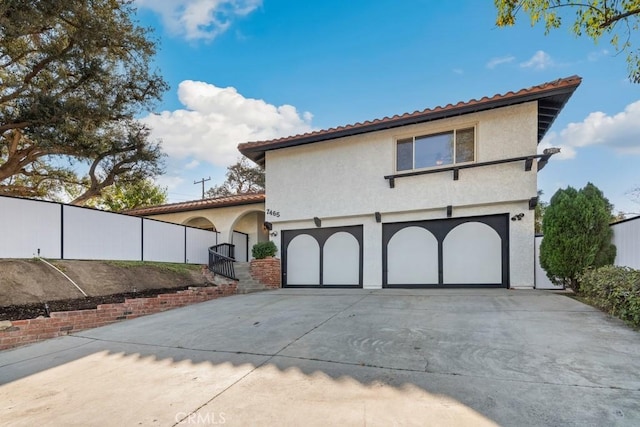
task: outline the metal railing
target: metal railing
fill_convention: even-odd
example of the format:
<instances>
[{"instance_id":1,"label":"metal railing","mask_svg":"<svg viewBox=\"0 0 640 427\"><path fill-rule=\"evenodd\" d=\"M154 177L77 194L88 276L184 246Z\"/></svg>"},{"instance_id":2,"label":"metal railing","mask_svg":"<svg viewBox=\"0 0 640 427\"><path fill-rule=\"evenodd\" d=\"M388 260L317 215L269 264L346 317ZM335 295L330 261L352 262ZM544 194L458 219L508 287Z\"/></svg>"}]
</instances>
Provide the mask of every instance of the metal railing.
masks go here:
<instances>
[{"instance_id":1,"label":"metal railing","mask_svg":"<svg viewBox=\"0 0 640 427\"><path fill-rule=\"evenodd\" d=\"M224 243L213 246L209 248L209 268L212 272L234 280L238 280L235 276L234 267L235 258L234 256L235 248L234 244Z\"/></svg>"}]
</instances>

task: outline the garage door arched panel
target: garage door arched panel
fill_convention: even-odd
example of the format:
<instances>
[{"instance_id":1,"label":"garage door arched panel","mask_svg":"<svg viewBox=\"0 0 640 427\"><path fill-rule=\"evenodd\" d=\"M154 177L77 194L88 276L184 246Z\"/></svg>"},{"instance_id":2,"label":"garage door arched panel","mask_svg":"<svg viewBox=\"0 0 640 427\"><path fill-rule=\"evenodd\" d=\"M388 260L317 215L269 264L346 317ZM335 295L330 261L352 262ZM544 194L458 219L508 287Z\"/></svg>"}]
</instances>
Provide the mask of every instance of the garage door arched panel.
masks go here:
<instances>
[{"instance_id":1,"label":"garage door arched panel","mask_svg":"<svg viewBox=\"0 0 640 427\"><path fill-rule=\"evenodd\" d=\"M320 258L320 247L318 241L313 237L307 234L300 234L292 239L287 248L287 262L286 266L287 276L287 283L298 285L317 285L320 281L320 266L318 262Z\"/></svg>"},{"instance_id":2,"label":"garage door arched panel","mask_svg":"<svg viewBox=\"0 0 640 427\"><path fill-rule=\"evenodd\" d=\"M325 243L323 249L323 285L358 285L360 281L360 245L356 238L351 234L346 232L337 232L329 237Z\"/></svg>"},{"instance_id":3,"label":"garage door arched panel","mask_svg":"<svg viewBox=\"0 0 640 427\"><path fill-rule=\"evenodd\" d=\"M330 287L363 288L363 225L358 225L349 226L306 229L283 230L281 235L282 267L282 287Z\"/></svg>"},{"instance_id":4,"label":"garage door arched panel","mask_svg":"<svg viewBox=\"0 0 640 427\"><path fill-rule=\"evenodd\" d=\"M438 243L436 237L430 232L424 228L416 226L410 226L397 231L389 240L387 248L387 285L438 284Z\"/></svg>"},{"instance_id":5,"label":"garage door arched panel","mask_svg":"<svg viewBox=\"0 0 640 427\"><path fill-rule=\"evenodd\" d=\"M471 221L458 225L449 232L443 242L443 284L501 284L503 271L502 258L502 240L499 234L491 227L484 223Z\"/></svg>"}]
</instances>

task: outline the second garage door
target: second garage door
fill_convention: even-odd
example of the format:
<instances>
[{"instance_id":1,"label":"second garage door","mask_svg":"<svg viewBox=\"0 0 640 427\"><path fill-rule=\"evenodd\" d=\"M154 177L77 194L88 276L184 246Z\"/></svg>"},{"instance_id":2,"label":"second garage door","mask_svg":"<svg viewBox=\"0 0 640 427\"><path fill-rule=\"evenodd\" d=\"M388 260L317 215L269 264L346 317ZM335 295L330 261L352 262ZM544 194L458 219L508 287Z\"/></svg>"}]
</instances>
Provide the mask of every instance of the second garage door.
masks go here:
<instances>
[{"instance_id":1,"label":"second garage door","mask_svg":"<svg viewBox=\"0 0 640 427\"><path fill-rule=\"evenodd\" d=\"M458 287L462 286L509 287L508 252L508 214L486 216L383 224L383 287Z\"/></svg>"}]
</instances>

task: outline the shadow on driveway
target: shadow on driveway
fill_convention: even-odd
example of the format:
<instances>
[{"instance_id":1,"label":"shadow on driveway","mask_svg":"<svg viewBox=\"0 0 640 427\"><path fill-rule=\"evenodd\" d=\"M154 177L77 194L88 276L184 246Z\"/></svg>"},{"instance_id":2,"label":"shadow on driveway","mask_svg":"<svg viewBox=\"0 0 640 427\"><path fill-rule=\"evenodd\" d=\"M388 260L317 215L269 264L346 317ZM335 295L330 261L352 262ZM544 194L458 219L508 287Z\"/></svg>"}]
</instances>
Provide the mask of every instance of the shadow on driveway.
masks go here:
<instances>
[{"instance_id":1,"label":"shadow on driveway","mask_svg":"<svg viewBox=\"0 0 640 427\"><path fill-rule=\"evenodd\" d=\"M5 425L298 425L584 425L640 425L640 335L605 314L564 296L541 291L487 290L316 290L296 289L228 297L112 325L0 353L0 424Z\"/></svg>"}]
</instances>

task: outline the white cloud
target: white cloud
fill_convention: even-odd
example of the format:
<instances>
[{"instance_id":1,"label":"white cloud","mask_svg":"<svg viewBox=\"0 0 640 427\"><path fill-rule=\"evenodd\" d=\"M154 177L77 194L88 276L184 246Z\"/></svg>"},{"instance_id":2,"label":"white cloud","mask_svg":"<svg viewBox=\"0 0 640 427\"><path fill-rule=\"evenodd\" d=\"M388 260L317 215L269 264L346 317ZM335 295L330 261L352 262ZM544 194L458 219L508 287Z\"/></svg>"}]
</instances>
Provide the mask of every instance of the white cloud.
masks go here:
<instances>
[{"instance_id":1,"label":"white cloud","mask_svg":"<svg viewBox=\"0 0 640 427\"><path fill-rule=\"evenodd\" d=\"M199 166L200 164L200 162L199 161L194 159L195 160L193 160L185 165L184 166L185 169L193 169Z\"/></svg>"},{"instance_id":2,"label":"white cloud","mask_svg":"<svg viewBox=\"0 0 640 427\"><path fill-rule=\"evenodd\" d=\"M288 105L275 106L258 99L244 98L234 87L220 88L208 83L187 80L180 83L178 89L179 100L186 108L147 116L140 120L151 128L151 137L162 139L162 149L172 158L205 161L214 165L224 167L234 163L238 156L237 145L242 142L272 139L311 131L312 113L306 112L300 115L294 106Z\"/></svg>"},{"instance_id":3,"label":"white cloud","mask_svg":"<svg viewBox=\"0 0 640 427\"><path fill-rule=\"evenodd\" d=\"M590 52L587 57L588 61L593 62L597 61L601 58L607 56L609 56L609 52L607 49L603 49L598 51L592 52Z\"/></svg>"},{"instance_id":4,"label":"white cloud","mask_svg":"<svg viewBox=\"0 0 640 427\"><path fill-rule=\"evenodd\" d=\"M543 51L539 50L527 61L520 64L521 67L526 68L532 68L536 70L542 70L546 69L555 65L550 55Z\"/></svg>"},{"instance_id":5,"label":"white cloud","mask_svg":"<svg viewBox=\"0 0 640 427\"><path fill-rule=\"evenodd\" d=\"M499 57L493 58L486 64L486 68L491 69L493 69L500 65L512 62L515 60L515 56L505 56L503 57Z\"/></svg>"},{"instance_id":6,"label":"white cloud","mask_svg":"<svg viewBox=\"0 0 640 427\"><path fill-rule=\"evenodd\" d=\"M190 41L200 39L211 40L228 29L234 19L249 14L261 5L262 0L136 0L136 5L140 8L147 8L161 15L164 24L170 33L183 36Z\"/></svg>"},{"instance_id":7,"label":"white cloud","mask_svg":"<svg viewBox=\"0 0 640 427\"><path fill-rule=\"evenodd\" d=\"M606 145L623 154L640 154L640 100L630 104L621 112L611 116L601 112L590 113L582 122L569 124L559 132L550 132L539 145L540 150L553 146L561 148L561 152L557 158L562 159L575 158L577 148L594 145Z\"/></svg>"},{"instance_id":8,"label":"white cloud","mask_svg":"<svg viewBox=\"0 0 640 427\"><path fill-rule=\"evenodd\" d=\"M161 187L165 187L169 190L173 190L180 186L185 181L182 177L166 175L162 175L155 178L155 184Z\"/></svg>"},{"instance_id":9,"label":"white cloud","mask_svg":"<svg viewBox=\"0 0 640 427\"><path fill-rule=\"evenodd\" d=\"M455 68L451 71L454 71L452 72L458 75L462 75L464 74L464 70L459 68Z\"/></svg>"}]
</instances>

